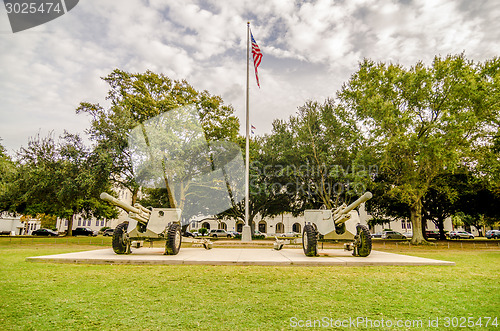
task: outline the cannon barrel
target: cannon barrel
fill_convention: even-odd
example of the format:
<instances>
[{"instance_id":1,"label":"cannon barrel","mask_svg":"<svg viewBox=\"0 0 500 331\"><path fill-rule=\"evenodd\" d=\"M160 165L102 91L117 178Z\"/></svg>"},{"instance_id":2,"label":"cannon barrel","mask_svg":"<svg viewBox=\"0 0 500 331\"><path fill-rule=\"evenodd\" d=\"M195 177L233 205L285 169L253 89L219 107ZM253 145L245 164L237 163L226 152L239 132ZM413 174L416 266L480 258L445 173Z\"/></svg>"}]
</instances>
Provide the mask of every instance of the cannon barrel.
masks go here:
<instances>
[{"instance_id":1,"label":"cannon barrel","mask_svg":"<svg viewBox=\"0 0 500 331\"><path fill-rule=\"evenodd\" d=\"M372 196L373 196L371 192L365 192L362 196L348 206L340 212L343 214L349 213L351 211L362 203L363 203L372 198Z\"/></svg>"},{"instance_id":2,"label":"cannon barrel","mask_svg":"<svg viewBox=\"0 0 500 331\"><path fill-rule=\"evenodd\" d=\"M335 216L334 214L335 223L342 223L349 219L350 218L346 215L355 208L359 206L362 203L372 198L372 196L373 196L371 192L365 192L364 194L355 201L348 206L342 209L338 209L334 212Z\"/></svg>"},{"instance_id":3,"label":"cannon barrel","mask_svg":"<svg viewBox=\"0 0 500 331\"><path fill-rule=\"evenodd\" d=\"M132 213L141 214L141 210L119 200L108 194L103 192L99 195L102 200L110 202L110 203L119 207L126 211L128 213Z\"/></svg>"},{"instance_id":4,"label":"cannon barrel","mask_svg":"<svg viewBox=\"0 0 500 331\"><path fill-rule=\"evenodd\" d=\"M127 212L130 218L144 224L147 224L151 215L151 211L145 208L139 204L136 204L136 206L132 206L126 203L115 198L108 194L103 192L100 196L101 200L107 201L121 208Z\"/></svg>"}]
</instances>

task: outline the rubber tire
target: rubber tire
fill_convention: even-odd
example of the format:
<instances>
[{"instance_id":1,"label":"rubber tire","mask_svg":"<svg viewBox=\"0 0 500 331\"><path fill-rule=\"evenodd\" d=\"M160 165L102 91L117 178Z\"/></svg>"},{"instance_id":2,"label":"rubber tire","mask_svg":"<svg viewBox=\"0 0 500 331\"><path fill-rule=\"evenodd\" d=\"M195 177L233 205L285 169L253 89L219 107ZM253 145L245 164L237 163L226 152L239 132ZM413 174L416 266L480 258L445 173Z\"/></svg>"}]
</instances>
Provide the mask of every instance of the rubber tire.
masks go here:
<instances>
[{"instance_id":1,"label":"rubber tire","mask_svg":"<svg viewBox=\"0 0 500 331\"><path fill-rule=\"evenodd\" d=\"M169 225L167 232L166 249L165 254L168 255L176 255L179 253L182 241L181 227L178 223L174 223Z\"/></svg>"},{"instance_id":2,"label":"rubber tire","mask_svg":"<svg viewBox=\"0 0 500 331\"><path fill-rule=\"evenodd\" d=\"M372 238L367 226L359 224L356 227L359 244L357 248L357 253L359 254L355 255L361 257L365 257L367 256L371 253L372 247Z\"/></svg>"},{"instance_id":3,"label":"rubber tire","mask_svg":"<svg viewBox=\"0 0 500 331\"><path fill-rule=\"evenodd\" d=\"M123 240L124 233L126 233L128 227L128 223L120 223L116 228L113 234L112 241L112 245L113 251L117 254L125 254L130 253L130 243L126 244Z\"/></svg>"},{"instance_id":4,"label":"rubber tire","mask_svg":"<svg viewBox=\"0 0 500 331\"><path fill-rule=\"evenodd\" d=\"M315 228L310 224L307 224L304 226L302 240L304 254L307 256L312 257L319 255L317 253L318 234Z\"/></svg>"}]
</instances>

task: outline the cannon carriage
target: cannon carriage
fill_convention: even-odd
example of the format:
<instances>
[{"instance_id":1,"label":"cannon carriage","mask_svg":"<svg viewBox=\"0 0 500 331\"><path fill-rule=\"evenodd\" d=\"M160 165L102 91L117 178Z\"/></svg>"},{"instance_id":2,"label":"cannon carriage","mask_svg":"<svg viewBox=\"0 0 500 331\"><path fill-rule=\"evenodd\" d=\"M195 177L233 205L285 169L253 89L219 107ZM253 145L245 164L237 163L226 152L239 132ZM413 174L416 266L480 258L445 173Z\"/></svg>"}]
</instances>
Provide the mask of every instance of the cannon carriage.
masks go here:
<instances>
[{"instance_id":1,"label":"cannon carriage","mask_svg":"<svg viewBox=\"0 0 500 331\"><path fill-rule=\"evenodd\" d=\"M141 242L165 241L165 255L177 255L180 249L182 240L180 216L181 216L181 209L173 208L154 208L148 209L137 203L132 206L117 199L106 193L101 193L100 198L114 205L119 207L128 213L128 221L119 224L113 232L112 247L116 254L130 254L134 241L139 247Z\"/></svg>"},{"instance_id":2,"label":"cannon carriage","mask_svg":"<svg viewBox=\"0 0 500 331\"><path fill-rule=\"evenodd\" d=\"M343 205L334 210L325 209L325 210L320 209L308 210L304 210L305 224L302 239L303 249L306 256L317 256L318 235L327 235L332 233L340 236L347 232L345 224L351 217L350 212L356 208L361 204L372 198L372 192L367 192L348 206ZM370 234L367 226L358 223L355 228L354 241L343 246L345 250L353 251L354 256L366 257L371 253L372 243Z\"/></svg>"},{"instance_id":3,"label":"cannon carriage","mask_svg":"<svg viewBox=\"0 0 500 331\"><path fill-rule=\"evenodd\" d=\"M303 250L306 256L318 256L318 243L320 235L324 236L328 235L335 239L346 239L346 237L354 238L352 242L344 244L344 250L353 251L353 256L366 257L371 253L372 244L371 235L367 227L359 223L348 229L345 223L350 220L351 216L350 212L372 197L372 193L367 192L348 206L344 204L334 210L326 209L312 209L304 211L305 224L302 234L302 242ZM274 245L274 249L281 250L288 241L276 238ZM350 237L345 235L350 233Z\"/></svg>"}]
</instances>

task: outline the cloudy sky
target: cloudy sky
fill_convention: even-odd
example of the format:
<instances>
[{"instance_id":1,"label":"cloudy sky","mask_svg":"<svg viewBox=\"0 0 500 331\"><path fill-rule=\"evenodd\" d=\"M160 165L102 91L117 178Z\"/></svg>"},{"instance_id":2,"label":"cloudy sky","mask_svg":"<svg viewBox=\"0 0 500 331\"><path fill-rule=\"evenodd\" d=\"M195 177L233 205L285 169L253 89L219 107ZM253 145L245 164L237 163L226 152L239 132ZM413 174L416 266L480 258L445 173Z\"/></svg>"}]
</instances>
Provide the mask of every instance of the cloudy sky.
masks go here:
<instances>
[{"instance_id":1,"label":"cloudy sky","mask_svg":"<svg viewBox=\"0 0 500 331\"><path fill-rule=\"evenodd\" d=\"M10 27L5 7L0 6L0 142L12 154L39 132L43 137L53 130L57 136L66 129L72 132L82 132L90 125L86 115L75 115L75 109L81 101L104 103L107 87L101 78L116 68L132 72L142 72L148 69L165 74L174 79L185 79L198 89L222 96L226 103L233 104L244 128L246 69L246 22L250 20L253 34L263 53L259 74L261 89L257 87L254 75L250 81L250 98L251 120L258 135L269 132L274 118L287 118L309 99L322 101L334 94L356 69L359 61L366 57L378 61L390 61L409 66L420 60L430 64L434 56L465 52L469 59L480 61L500 55L500 3L496 0L407 0L393 1L371 0L320 0L316 1L260 0L245 1L231 0L114 0L82 0L76 7L65 15L43 25L13 34Z\"/></svg>"}]
</instances>

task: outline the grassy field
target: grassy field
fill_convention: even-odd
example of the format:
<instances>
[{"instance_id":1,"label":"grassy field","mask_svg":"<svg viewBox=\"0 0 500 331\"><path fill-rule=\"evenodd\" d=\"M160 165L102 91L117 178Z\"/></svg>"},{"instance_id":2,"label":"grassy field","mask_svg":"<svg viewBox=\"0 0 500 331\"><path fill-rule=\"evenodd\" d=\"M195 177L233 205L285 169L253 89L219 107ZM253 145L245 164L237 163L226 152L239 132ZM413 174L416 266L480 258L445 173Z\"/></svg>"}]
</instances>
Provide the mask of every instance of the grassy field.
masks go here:
<instances>
[{"instance_id":1,"label":"grassy field","mask_svg":"<svg viewBox=\"0 0 500 331\"><path fill-rule=\"evenodd\" d=\"M192 329L225 330L255 329L268 330L295 329L308 325L327 326L344 325L341 329L369 329L428 330L445 329L449 317L450 329L473 322L478 330L498 330L487 317L500 319L500 251L494 241L483 247L478 243L453 243L450 249L446 246L415 247L393 242L376 242L374 249L457 262L455 267L270 267L244 266L150 266L50 264L25 262L25 257L70 252L109 247L109 238L98 238L18 239L0 238L0 330L70 330L77 329L106 330L127 329L150 330L181 330ZM429 320L437 324L438 328L429 326ZM379 327L383 321L385 326L392 322L392 327Z\"/></svg>"}]
</instances>

